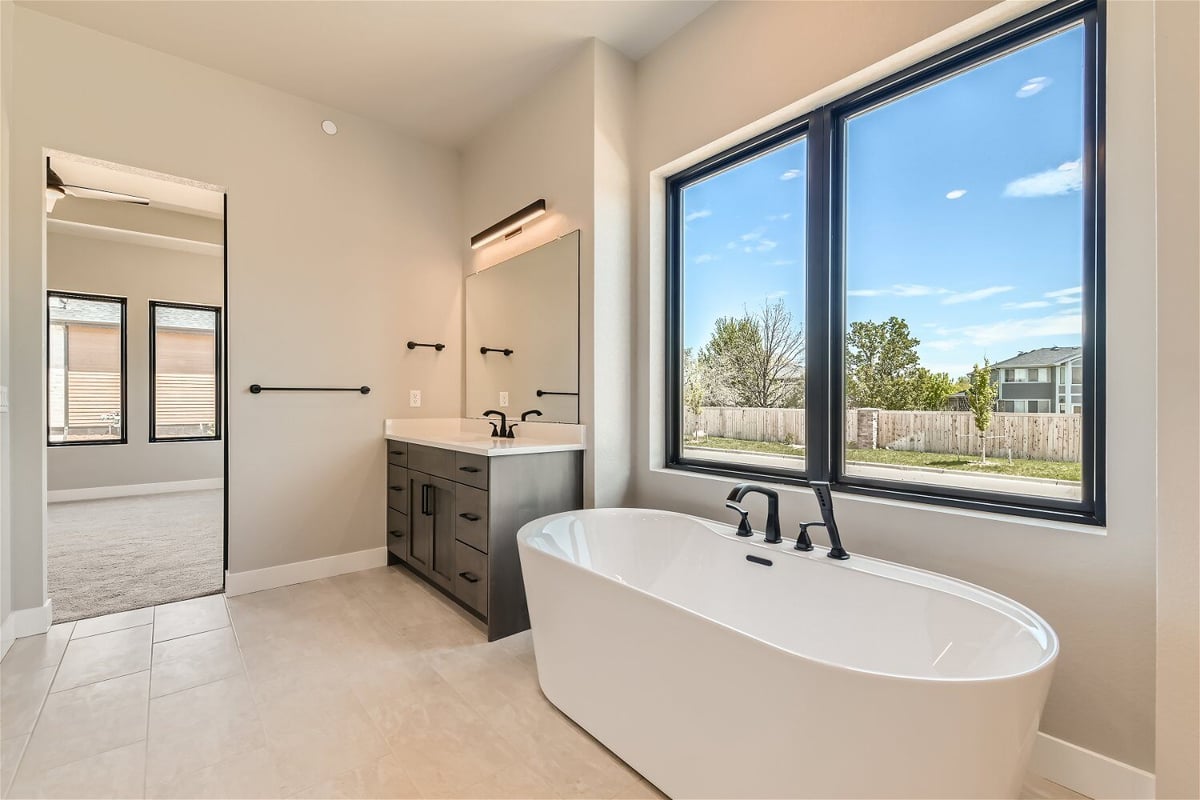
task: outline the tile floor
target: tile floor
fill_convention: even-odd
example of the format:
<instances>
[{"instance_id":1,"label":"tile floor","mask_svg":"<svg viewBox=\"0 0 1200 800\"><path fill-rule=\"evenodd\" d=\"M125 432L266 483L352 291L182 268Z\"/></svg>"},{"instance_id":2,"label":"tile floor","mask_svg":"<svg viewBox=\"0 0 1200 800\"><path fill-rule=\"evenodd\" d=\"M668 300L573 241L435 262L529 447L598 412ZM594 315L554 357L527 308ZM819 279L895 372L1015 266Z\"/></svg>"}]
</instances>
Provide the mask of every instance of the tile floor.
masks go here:
<instances>
[{"instance_id":1,"label":"tile floor","mask_svg":"<svg viewBox=\"0 0 1200 800\"><path fill-rule=\"evenodd\" d=\"M544 700L537 683L530 633L489 644L477 624L431 589L399 568L381 568L228 599L218 595L54 626L48 634L16 641L0 665L0 792L6 797L325 798L656 798L661 794ZM1070 797L1062 788L1042 781L1028 786L1029 797Z\"/></svg>"}]
</instances>

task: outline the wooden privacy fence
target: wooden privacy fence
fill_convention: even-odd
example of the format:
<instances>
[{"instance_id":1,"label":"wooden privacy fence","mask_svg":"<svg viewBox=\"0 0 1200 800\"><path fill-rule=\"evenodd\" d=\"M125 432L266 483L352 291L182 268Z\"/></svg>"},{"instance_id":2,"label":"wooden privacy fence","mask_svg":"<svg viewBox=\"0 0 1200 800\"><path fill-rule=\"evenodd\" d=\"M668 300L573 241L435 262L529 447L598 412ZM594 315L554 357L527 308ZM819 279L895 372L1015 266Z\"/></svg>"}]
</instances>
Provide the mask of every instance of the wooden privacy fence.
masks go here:
<instances>
[{"instance_id":1,"label":"wooden privacy fence","mask_svg":"<svg viewBox=\"0 0 1200 800\"><path fill-rule=\"evenodd\" d=\"M845 440L853 447L967 455L980 455L980 439L971 413L947 411L894 411L871 409L849 409L846 414ZM1080 414L1022 413L994 413L987 434L988 455L1007 456L1010 450L1013 458L1055 461L1080 461L1082 452L1082 422ZM777 408L720 408L704 407L698 415L685 412L685 432L689 437L702 430L707 436L805 445L805 409Z\"/></svg>"}]
</instances>

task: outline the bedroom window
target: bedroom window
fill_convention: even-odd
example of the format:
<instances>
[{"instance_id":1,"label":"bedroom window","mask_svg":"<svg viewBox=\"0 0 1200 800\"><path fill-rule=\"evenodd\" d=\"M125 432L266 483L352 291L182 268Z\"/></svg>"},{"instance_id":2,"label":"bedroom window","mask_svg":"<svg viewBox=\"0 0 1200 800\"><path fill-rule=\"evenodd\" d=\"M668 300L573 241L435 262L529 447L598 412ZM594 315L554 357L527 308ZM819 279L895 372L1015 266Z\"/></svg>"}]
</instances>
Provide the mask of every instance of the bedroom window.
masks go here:
<instances>
[{"instance_id":1,"label":"bedroom window","mask_svg":"<svg viewBox=\"0 0 1200 800\"><path fill-rule=\"evenodd\" d=\"M220 309L208 306L150 301L151 336L150 343L151 385L150 401L151 411L150 441L215 440L220 438Z\"/></svg>"},{"instance_id":2,"label":"bedroom window","mask_svg":"<svg viewBox=\"0 0 1200 800\"><path fill-rule=\"evenodd\" d=\"M48 293L48 335L47 396L48 444L52 446L73 445L124 444L126 440L126 357L125 334L126 298L79 293L52 291Z\"/></svg>"},{"instance_id":3,"label":"bedroom window","mask_svg":"<svg viewBox=\"0 0 1200 800\"><path fill-rule=\"evenodd\" d=\"M828 480L843 491L1095 524L1103 523L1103 374L1102 190L1099 28L1094 4L1060 2L813 112L668 178L667 467L784 481ZM770 335L781 328L798 332L787 358L771 360Z\"/></svg>"}]
</instances>

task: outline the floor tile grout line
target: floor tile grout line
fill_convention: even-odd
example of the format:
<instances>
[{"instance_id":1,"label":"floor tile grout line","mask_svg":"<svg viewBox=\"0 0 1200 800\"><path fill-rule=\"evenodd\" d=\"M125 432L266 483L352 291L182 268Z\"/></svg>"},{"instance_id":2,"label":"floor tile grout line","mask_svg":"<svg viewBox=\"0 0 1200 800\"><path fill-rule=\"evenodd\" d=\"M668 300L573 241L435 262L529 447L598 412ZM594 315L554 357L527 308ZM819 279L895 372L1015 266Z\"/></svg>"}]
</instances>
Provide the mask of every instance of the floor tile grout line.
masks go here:
<instances>
[{"instance_id":1,"label":"floor tile grout line","mask_svg":"<svg viewBox=\"0 0 1200 800\"><path fill-rule=\"evenodd\" d=\"M65 657L67 648L74 633L74 623L71 623L73 627L67 637L67 642L64 646L54 666L54 672L40 703L36 714L25 741L18 755L13 771L10 787L5 787L5 794L7 795L12 784L15 784L29 746L32 741L46 704L49 699L53 685L58 675L62 662ZM49 628L46 633L41 635L49 635Z\"/></svg>"}]
</instances>

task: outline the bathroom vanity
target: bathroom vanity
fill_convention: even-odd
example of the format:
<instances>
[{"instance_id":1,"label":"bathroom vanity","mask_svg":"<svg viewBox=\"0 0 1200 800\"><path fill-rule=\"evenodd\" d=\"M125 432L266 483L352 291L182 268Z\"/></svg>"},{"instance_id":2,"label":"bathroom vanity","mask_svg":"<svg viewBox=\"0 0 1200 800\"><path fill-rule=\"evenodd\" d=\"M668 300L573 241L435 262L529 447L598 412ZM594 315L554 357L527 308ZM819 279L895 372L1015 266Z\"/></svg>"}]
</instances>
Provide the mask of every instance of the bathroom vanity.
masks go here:
<instances>
[{"instance_id":1,"label":"bathroom vanity","mask_svg":"<svg viewBox=\"0 0 1200 800\"><path fill-rule=\"evenodd\" d=\"M492 438L489 424L478 419L387 420L386 424L387 476L386 543L389 563L402 563L486 624L489 642L529 628L529 619L515 536L522 525L538 517L582 507L583 426L522 422L514 439Z\"/></svg>"}]
</instances>

